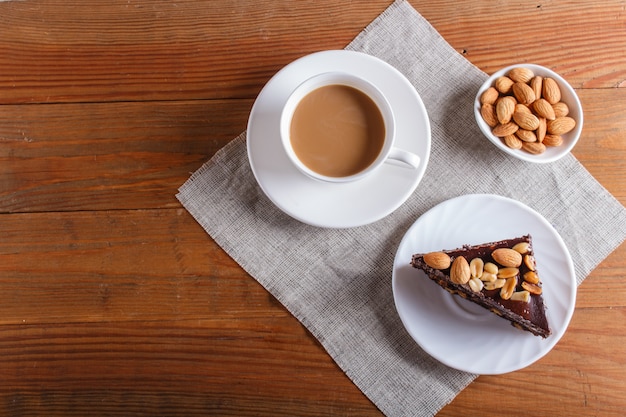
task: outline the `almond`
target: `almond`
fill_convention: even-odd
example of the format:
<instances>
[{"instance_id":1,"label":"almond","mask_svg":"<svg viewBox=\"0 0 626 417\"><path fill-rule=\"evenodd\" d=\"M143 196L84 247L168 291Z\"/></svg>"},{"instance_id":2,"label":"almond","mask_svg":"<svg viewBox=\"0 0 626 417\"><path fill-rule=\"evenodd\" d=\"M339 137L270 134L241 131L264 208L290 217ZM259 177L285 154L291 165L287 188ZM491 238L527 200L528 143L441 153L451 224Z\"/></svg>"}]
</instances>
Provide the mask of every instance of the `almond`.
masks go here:
<instances>
[{"instance_id":1,"label":"almond","mask_svg":"<svg viewBox=\"0 0 626 417\"><path fill-rule=\"evenodd\" d=\"M555 135L561 135L571 131L576 126L576 122L573 118L566 116L562 117L559 117L553 120L549 120L547 123L547 133Z\"/></svg>"},{"instance_id":2,"label":"almond","mask_svg":"<svg viewBox=\"0 0 626 417\"><path fill-rule=\"evenodd\" d=\"M540 98L542 94L542 91L543 77L538 75L531 79L529 84L530 86L533 90L535 94L536 98Z\"/></svg>"},{"instance_id":3,"label":"almond","mask_svg":"<svg viewBox=\"0 0 626 417\"><path fill-rule=\"evenodd\" d=\"M536 130L539 126L539 120L536 116L529 112L527 113L523 111L518 111L513 114L513 119L518 125L522 129L531 131Z\"/></svg>"},{"instance_id":4,"label":"almond","mask_svg":"<svg viewBox=\"0 0 626 417\"><path fill-rule=\"evenodd\" d=\"M494 85L495 83L495 86L496 90L503 94L508 94L511 90L511 88L514 83L514 81L509 78L505 76L501 76L496 79Z\"/></svg>"},{"instance_id":5,"label":"almond","mask_svg":"<svg viewBox=\"0 0 626 417\"><path fill-rule=\"evenodd\" d=\"M531 109L526 105L524 104L519 103L515 105L515 112L532 113Z\"/></svg>"},{"instance_id":6,"label":"almond","mask_svg":"<svg viewBox=\"0 0 626 417\"><path fill-rule=\"evenodd\" d=\"M534 76L533 71L528 68L522 67L517 67L510 70L508 74L508 77L515 82L528 83Z\"/></svg>"},{"instance_id":7,"label":"almond","mask_svg":"<svg viewBox=\"0 0 626 417\"><path fill-rule=\"evenodd\" d=\"M522 150L523 150L534 155L538 155L544 153L546 149L546 147L543 143L539 142L523 142L522 145Z\"/></svg>"},{"instance_id":8,"label":"almond","mask_svg":"<svg viewBox=\"0 0 626 417\"><path fill-rule=\"evenodd\" d=\"M557 102L559 103L552 104L553 110L554 108L555 117L563 117L568 115L569 113L569 108L567 104L563 102Z\"/></svg>"},{"instance_id":9,"label":"almond","mask_svg":"<svg viewBox=\"0 0 626 417\"><path fill-rule=\"evenodd\" d=\"M543 140L542 143L546 146L560 146L563 142L563 137L559 135L547 134Z\"/></svg>"},{"instance_id":10,"label":"almond","mask_svg":"<svg viewBox=\"0 0 626 417\"><path fill-rule=\"evenodd\" d=\"M463 256L459 256L455 258L452 264L450 272L450 277L453 282L459 284L466 284L471 277L471 273L469 264Z\"/></svg>"},{"instance_id":11,"label":"almond","mask_svg":"<svg viewBox=\"0 0 626 417\"><path fill-rule=\"evenodd\" d=\"M546 77L543 81L542 92L542 96L551 104L558 103L561 99L561 92L559 87L556 81L552 78Z\"/></svg>"},{"instance_id":12,"label":"almond","mask_svg":"<svg viewBox=\"0 0 626 417\"><path fill-rule=\"evenodd\" d=\"M503 124L498 124L492 131L493 134L498 137L504 137L506 136L515 134L519 127L518 125L512 122L507 123Z\"/></svg>"},{"instance_id":13,"label":"almond","mask_svg":"<svg viewBox=\"0 0 626 417\"><path fill-rule=\"evenodd\" d=\"M521 149L522 147L522 142L518 137L513 134L514 135L508 135L503 137L502 139L505 145L510 148L513 149Z\"/></svg>"},{"instance_id":14,"label":"almond","mask_svg":"<svg viewBox=\"0 0 626 417\"><path fill-rule=\"evenodd\" d=\"M530 248L530 244L527 242L521 242L516 244L511 248L514 250L518 252L523 255L528 253Z\"/></svg>"},{"instance_id":15,"label":"almond","mask_svg":"<svg viewBox=\"0 0 626 417\"><path fill-rule=\"evenodd\" d=\"M524 104L528 105L534 102L536 98L533 89L529 85L522 82L517 82L513 84L512 89L514 95L518 102Z\"/></svg>"},{"instance_id":16,"label":"almond","mask_svg":"<svg viewBox=\"0 0 626 417\"><path fill-rule=\"evenodd\" d=\"M522 262L522 255L518 252L512 249L508 248L500 248L494 250L491 255L496 262L504 267L519 267Z\"/></svg>"},{"instance_id":17,"label":"almond","mask_svg":"<svg viewBox=\"0 0 626 417\"><path fill-rule=\"evenodd\" d=\"M481 115L484 121L492 128L496 126L499 122L497 118L496 111L494 105L488 103L484 103L481 107Z\"/></svg>"},{"instance_id":18,"label":"almond","mask_svg":"<svg viewBox=\"0 0 626 417\"><path fill-rule=\"evenodd\" d=\"M490 87L482 93L480 99L480 103L483 104L494 104L496 100L497 100L499 96L499 92L493 87Z\"/></svg>"},{"instance_id":19,"label":"almond","mask_svg":"<svg viewBox=\"0 0 626 417\"><path fill-rule=\"evenodd\" d=\"M545 118L541 117L539 119L539 126L536 130L535 133L537 137L537 141L539 142L543 142L545 138L547 130L547 121Z\"/></svg>"},{"instance_id":20,"label":"almond","mask_svg":"<svg viewBox=\"0 0 626 417\"><path fill-rule=\"evenodd\" d=\"M446 253L440 252L431 252L424 255L423 258L425 263L432 268L440 270L446 269L450 267L451 261L450 257Z\"/></svg>"},{"instance_id":21,"label":"almond","mask_svg":"<svg viewBox=\"0 0 626 417\"><path fill-rule=\"evenodd\" d=\"M553 120L556 118L554 109L550 103L546 100L542 98L538 98L532 105L535 112L538 116L546 118L548 120Z\"/></svg>"},{"instance_id":22,"label":"almond","mask_svg":"<svg viewBox=\"0 0 626 417\"><path fill-rule=\"evenodd\" d=\"M523 129L519 128L515 133L515 134L518 138L524 142L536 142L538 141L536 135L533 131Z\"/></svg>"},{"instance_id":23,"label":"almond","mask_svg":"<svg viewBox=\"0 0 626 417\"><path fill-rule=\"evenodd\" d=\"M515 110L516 101L510 96L505 96L497 100L496 105L496 114L497 118L502 125L509 122Z\"/></svg>"}]
</instances>

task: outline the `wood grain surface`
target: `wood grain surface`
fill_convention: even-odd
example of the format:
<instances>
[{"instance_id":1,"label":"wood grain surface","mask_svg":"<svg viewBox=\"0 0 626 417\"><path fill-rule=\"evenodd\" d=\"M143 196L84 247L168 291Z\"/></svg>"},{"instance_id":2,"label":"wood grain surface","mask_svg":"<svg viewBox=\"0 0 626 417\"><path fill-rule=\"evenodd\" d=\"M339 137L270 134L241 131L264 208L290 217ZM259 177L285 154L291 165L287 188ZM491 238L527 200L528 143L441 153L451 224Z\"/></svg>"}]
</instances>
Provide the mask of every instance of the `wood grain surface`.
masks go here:
<instances>
[{"instance_id":1,"label":"wood grain surface","mask_svg":"<svg viewBox=\"0 0 626 417\"><path fill-rule=\"evenodd\" d=\"M20 416L146 415L295 416L373 416L382 414L343 373L306 329L275 299L221 250L174 198L179 186L219 149L245 129L252 102L266 81L281 67L308 52L343 48L392 2L388 1L148 0L29 0L0 2L0 340L0 414ZM556 69L576 88L586 113L582 139L573 152L585 168L622 203L626 202L626 7L623 1L539 1L497 2L482 0L410 2L457 51L487 73L513 63L532 62ZM476 415L622 416L626 407L626 249L623 243L579 287L577 307L568 331L552 352L525 370L498 376L480 376L440 412L440 416Z\"/></svg>"}]
</instances>

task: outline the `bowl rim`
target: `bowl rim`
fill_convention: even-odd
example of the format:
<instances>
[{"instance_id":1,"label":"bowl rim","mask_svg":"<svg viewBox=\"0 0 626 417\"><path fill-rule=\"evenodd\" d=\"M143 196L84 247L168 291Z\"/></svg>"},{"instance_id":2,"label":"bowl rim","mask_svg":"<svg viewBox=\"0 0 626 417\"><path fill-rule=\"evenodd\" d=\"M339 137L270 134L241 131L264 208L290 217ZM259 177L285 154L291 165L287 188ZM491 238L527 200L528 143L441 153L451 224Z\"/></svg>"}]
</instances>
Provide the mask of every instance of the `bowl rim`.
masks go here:
<instances>
[{"instance_id":1,"label":"bowl rim","mask_svg":"<svg viewBox=\"0 0 626 417\"><path fill-rule=\"evenodd\" d=\"M582 104L574 88L560 75L552 69L537 64L527 63L521 63L507 66L496 71L488 77L486 81L480 87L475 97L474 104L474 113L476 121L483 135L493 143L498 148L508 154L524 161L538 163L549 163L560 159L570 153L580 138L582 131L584 121ZM491 129L483 119L480 110L481 106L480 99L481 94L494 84L496 78L507 74L512 68L525 67L531 69L535 74L543 76L549 76L557 81L562 92L566 90L568 98L562 101L567 103L570 108L570 112L569 116L576 120L576 126L572 131L567 133L563 138L568 142L558 147L549 148L547 151L539 155L534 155L521 150L512 149L506 146L499 137L497 137L491 133Z\"/></svg>"}]
</instances>

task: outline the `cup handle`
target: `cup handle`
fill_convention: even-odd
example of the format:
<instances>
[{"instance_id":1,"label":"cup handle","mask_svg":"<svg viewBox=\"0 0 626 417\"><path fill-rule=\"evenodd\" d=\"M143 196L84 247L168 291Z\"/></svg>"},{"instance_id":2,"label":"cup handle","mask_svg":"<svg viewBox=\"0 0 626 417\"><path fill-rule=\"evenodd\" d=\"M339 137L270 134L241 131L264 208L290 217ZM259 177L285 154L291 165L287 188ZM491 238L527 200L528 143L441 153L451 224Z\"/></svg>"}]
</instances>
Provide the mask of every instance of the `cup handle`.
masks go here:
<instances>
[{"instance_id":1,"label":"cup handle","mask_svg":"<svg viewBox=\"0 0 626 417\"><path fill-rule=\"evenodd\" d=\"M421 161L419 156L406 150L395 147L393 147L390 152L388 156L388 161L389 159L401 162L409 166L414 169L419 167Z\"/></svg>"}]
</instances>

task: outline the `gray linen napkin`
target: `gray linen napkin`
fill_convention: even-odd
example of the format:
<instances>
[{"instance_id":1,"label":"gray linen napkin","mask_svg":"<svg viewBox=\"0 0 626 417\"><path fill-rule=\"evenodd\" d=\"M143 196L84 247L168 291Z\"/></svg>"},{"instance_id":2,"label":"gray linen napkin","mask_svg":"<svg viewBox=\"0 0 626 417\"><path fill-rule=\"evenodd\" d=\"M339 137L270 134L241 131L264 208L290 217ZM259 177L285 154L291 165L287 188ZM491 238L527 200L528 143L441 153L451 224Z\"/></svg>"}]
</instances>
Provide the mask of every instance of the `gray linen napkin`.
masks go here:
<instances>
[{"instance_id":1,"label":"gray linen napkin","mask_svg":"<svg viewBox=\"0 0 626 417\"><path fill-rule=\"evenodd\" d=\"M179 189L178 199L218 244L310 330L340 367L383 413L390 416L434 415L477 376L446 367L422 351L404 329L395 309L391 287L391 275L395 252L405 231L423 213L444 200L468 193L493 193L519 200L539 212L551 222L563 238L574 260L578 284L626 237L626 210L570 155L556 163L537 165L516 160L499 151L482 136L475 124L472 107L473 96L487 76L454 50L408 2L400 0L394 3L357 36L346 48L379 57L397 68L412 82L424 101L432 124L432 153L426 174L417 189L407 202L389 216L370 225L348 229L321 229L301 223L284 214L269 201L256 183L247 159L244 132L218 152Z\"/></svg>"}]
</instances>

